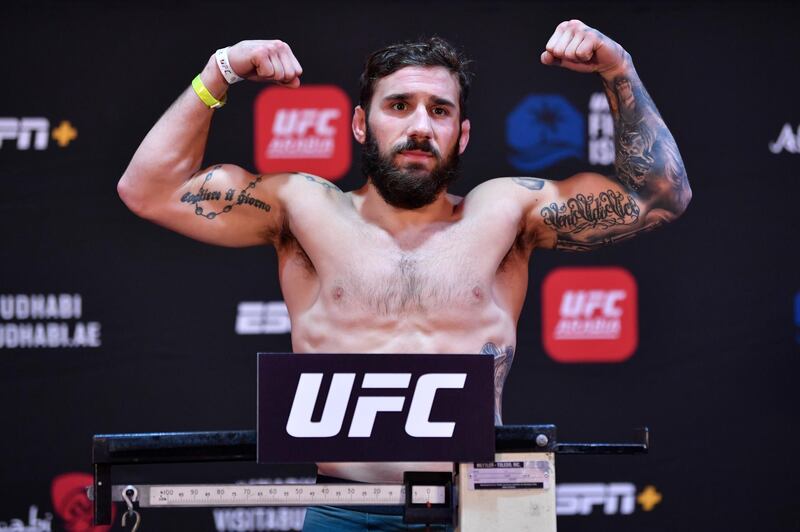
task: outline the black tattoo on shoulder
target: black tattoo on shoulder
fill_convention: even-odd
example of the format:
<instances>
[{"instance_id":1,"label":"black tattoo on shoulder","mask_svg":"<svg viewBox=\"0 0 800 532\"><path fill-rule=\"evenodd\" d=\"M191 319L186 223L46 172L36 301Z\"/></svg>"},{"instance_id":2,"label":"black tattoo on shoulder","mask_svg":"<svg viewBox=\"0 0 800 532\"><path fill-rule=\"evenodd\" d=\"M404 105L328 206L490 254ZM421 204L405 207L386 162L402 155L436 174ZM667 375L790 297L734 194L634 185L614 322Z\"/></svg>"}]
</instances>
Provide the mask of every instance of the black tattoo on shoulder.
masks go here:
<instances>
[{"instance_id":1,"label":"black tattoo on shoulder","mask_svg":"<svg viewBox=\"0 0 800 532\"><path fill-rule=\"evenodd\" d=\"M255 188L257 184L261 182L263 176L259 175L237 194L235 189L228 189L224 192L219 190L211 190L206 187L213 177L215 171L222 167L217 164L205 177L203 183L197 193L187 192L180 198L180 202L195 205L195 214L211 220L222 214L230 212L235 206L244 205L252 207L265 212L271 211L271 206L252 195L249 191ZM222 209L217 211L211 210L207 212L199 203L207 201L215 201L223 199L228 202Z\"/></svg>"},{"instance_id":2,"label":"black tattoo on shoulder","mask_svg":"<svg viewBox=\"0 0 800 532\"><path fill-rule=\"evenodd\" d=\"M307 181L313 182L322 186L328 190L335 191L340 193L344 193L340 188L328 181L319 178L310 174L305 173L301 172L295 172L295 174L305 177Z\"/></svg>"},{"instance_id":3,"label":"black tattoo on shoulder","mask_svg":"<svg viewBox=\"0 0 800 532\"><path fill-rule=\"evenodd\" d=\"M587 229L607 229L613 226L635 224L639 219L640 209L634 198L628 195L609 189L605 192L601 192L596 196L592 194L578 194L560 205L553 203L543 208L540 212L546 225L554 229L559 233L577 234Z\"/></svg>"},{"instance_id":4,"label":"black tattoo on shoulder","mask_svg":"<svg viewBox=\"0 0 800 532\"><path fill-rule=\"evenodd\" d=\"M522 186L531 190L542 190L545 182L541 179L529 177L512 177L512 180L516 183Z\"/></svg>"},{"instance_id":5,"label":"black tattoo on shoulder","mask_svg":"<svg viewBox=\"0 0 800 532\"><path fill-rule=\"evenodd\" d=\"M514 355L514 350L513 346L504 346L502 348L491 342L487 342L481 349L480 354L486 354L494 356L494 374L495 408L495 425L502 425L502 399L503 387L513 361Z\"/></svg>"}]
</instances>

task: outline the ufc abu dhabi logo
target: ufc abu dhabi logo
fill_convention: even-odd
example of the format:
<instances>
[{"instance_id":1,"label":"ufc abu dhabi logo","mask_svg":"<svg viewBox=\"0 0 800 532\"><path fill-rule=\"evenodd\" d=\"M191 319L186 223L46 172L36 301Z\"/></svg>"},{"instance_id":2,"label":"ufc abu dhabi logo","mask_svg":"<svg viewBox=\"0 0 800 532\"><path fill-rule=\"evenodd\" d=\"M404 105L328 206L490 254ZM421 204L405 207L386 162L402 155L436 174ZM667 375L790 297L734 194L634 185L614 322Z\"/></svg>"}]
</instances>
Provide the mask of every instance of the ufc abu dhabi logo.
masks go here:
<instances>
[{"instance_id":1,"label":"ufc abu dhabi logo","mask_svg":"<svg viewBox=\"0 0 800 532\"><path fill-rule=\"evenodd\" d=\"M306 85L296 89L268 87L256 98L254 111L255 129L254 134L256 167L263 173L300 170L332 180L340 178L348 172L351 162L351 131L349 118L352 107L346 93L336 85Z\"/></svg>"},{"instance_id":2,"label":"ufc abu dhabi logo","mask_svg":"<svg viewBox=\"0 0 800 532\"><path fill-rule=\"evenodd\" d=\"M627 270L619 267L587 267L583 268L558 268L549 273L543 285L543 344L548 355L559 362L574 363L597 362L621 362L632 356L638 343L637 290L635 279Z\"/></svg>"},{"instance_id":3,"label":"ufc abu dhabi logo","mask_svg":"<svg viewBox=\"0 0 800 532\"><path fill-rule=\"evenodd\" d=\"M477 354L435 354L259 353L258 362L257 462L262 463L285 463L371 461L441 461L486 462L494 459L494 357Z\"/></svg>"},{"instance_id":4,"label":"ufc abu dhabi logo","mask_svg":"<svg viewBox=\"0 0 800 532\"><path fill-rule=\"evenodd\" d=\"M323 377L323 373L301 373L286 427L287 433L296 438L321 438L337 436L341 431L356 377L355 373L334 373L320 421L312 421L313 408L317 402ZM405 424L405 432L410 436L419 438L434 437L452 437L455 426L455 422L433 422L429 420L437 390L442 388L463 389L466 381L466 373L430 373L418 377ZM362 396L358 397L348 434L350 438L365 438L371 437L377 413L382 412L403 412L406 396ZM411 378L411 373L365 373L361 389L408 389Z\"/></svg>"},{"instance_id":5,"label":"ufc abu dhabi logo","mask_svg":"<svg viewBox=\"0 0 800 532\"><path fill-rule=\"evenodd\" d=\"M619 304L627 298L626 290L567 290L563 294L559 311L560 317L554 334L556 339L618 339L621 331L621 319L623 311Z\"/></svg>"},{"instance_id":6,"label":"ufc abu dhabi logo","mask_svg":"<svg viewBox=\"0 0 800 532\"><path fill-rule=\"evenodd\" d=\"M341 116L341 110L334 108L301 108L299 109L280 109L276 111L272 129L273 137L267 147L267 156L271 158L329 158L334 153L334 136L337 130L333 122Z\"/></svg>"}]
</instances>

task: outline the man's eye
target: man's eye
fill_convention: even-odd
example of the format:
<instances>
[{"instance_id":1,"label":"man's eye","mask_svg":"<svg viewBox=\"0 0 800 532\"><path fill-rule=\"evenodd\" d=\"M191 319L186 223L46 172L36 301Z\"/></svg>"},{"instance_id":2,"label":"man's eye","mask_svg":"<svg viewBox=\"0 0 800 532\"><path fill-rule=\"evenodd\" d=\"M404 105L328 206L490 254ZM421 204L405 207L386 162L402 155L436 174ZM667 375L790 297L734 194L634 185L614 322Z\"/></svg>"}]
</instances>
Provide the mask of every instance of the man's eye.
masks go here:
<instances>
[{"instance_id":1,"label":"man's eye","mask_svg":"<svg viewBox=\"0 0 800 532\"><path fill-rule=\"evenodd\" d=\"M436 115L442 116L446 116L448 113L447 109L442 107L438 107L433 109L433 113Z\"/></svg>"},{"instance_id":2,"label":"man's eye","mask_svg":"<svg viewBox=\"0 0 800 532\"><path fill-rule=\"evenodd\" d=\"M397 102L393 104L392 105L392 109L396 110L397 111L402 111L406 110L406 104L403 102Z\"/></svg>"}]
</instances>

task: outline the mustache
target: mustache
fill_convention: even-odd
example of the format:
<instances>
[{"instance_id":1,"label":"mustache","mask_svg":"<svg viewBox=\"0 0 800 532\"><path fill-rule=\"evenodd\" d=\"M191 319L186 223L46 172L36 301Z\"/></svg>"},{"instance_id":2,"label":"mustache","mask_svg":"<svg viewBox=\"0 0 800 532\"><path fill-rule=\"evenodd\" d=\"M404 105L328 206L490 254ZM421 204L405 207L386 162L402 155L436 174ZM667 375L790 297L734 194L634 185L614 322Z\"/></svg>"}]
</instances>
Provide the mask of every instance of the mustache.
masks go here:
<instances>
[{"instance_id":1,"label":"mustache","mask_svg":"<svg viewBox=\"0 0 800 532\"><path fill-rule=\"evenodd\" d=\"M397 145L393 148L393 154L397 154L402 152L415 150L430 153L438 159L441 159L441 154L431 143L429 139L417 139L412 137L405 140L406 141Z\"/></svg>"}]
</instances>

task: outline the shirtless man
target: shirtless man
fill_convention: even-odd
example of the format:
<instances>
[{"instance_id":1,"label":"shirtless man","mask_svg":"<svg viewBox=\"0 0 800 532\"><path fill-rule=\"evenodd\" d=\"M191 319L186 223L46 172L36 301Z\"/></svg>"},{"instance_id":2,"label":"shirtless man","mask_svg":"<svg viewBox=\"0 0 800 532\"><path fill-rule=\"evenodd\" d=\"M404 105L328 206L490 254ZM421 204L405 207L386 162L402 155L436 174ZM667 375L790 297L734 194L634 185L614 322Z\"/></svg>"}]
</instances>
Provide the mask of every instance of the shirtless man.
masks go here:
<instances>
[{"instance_id":1,"label":"shirtless man","mask_svg":"<svg viewBox=\"0 0 800 532\"><path fill-rule=\"evenodd\" d=\"M486 180L462 198L447 193L447 186L457 175L458 159L468 145L471 127L464 108L470 82L463 57L441 39L391 46L370 55L361 78L361 97L352 119L353 136L363 147L364 187L347 193L322 178L303 173L256 175L229 163L200 169L213 112L208 103L223 99L229 86L213 54L199 77L208 93L203 101L196 89L188 88L152 128L136 152L117 187L122 200L137 215L200 241L230 247L272 244L277 248L280 283L291 319L293 352L360 353L483 353L495 356L496 423L501 423L502 387L515 353L517 322L527 290L529 259L534 247L584 251L621 241L678 218L692 196L677 145L634 70L630 55L617 43L577 20L560 23L541 53L541 63L600 75L615 123L616 177L585 172L557 182L531 177L509 177ZM228 68L245 79L299 87L302 68L287 44L276 40L242 41L228 49ZM450 464L390 463L319 463L320 474L367 482L400 482L405 470L450 470ZM236 204L240 190L254 198L253 203Z\"/></svg>"}]
</instances>

